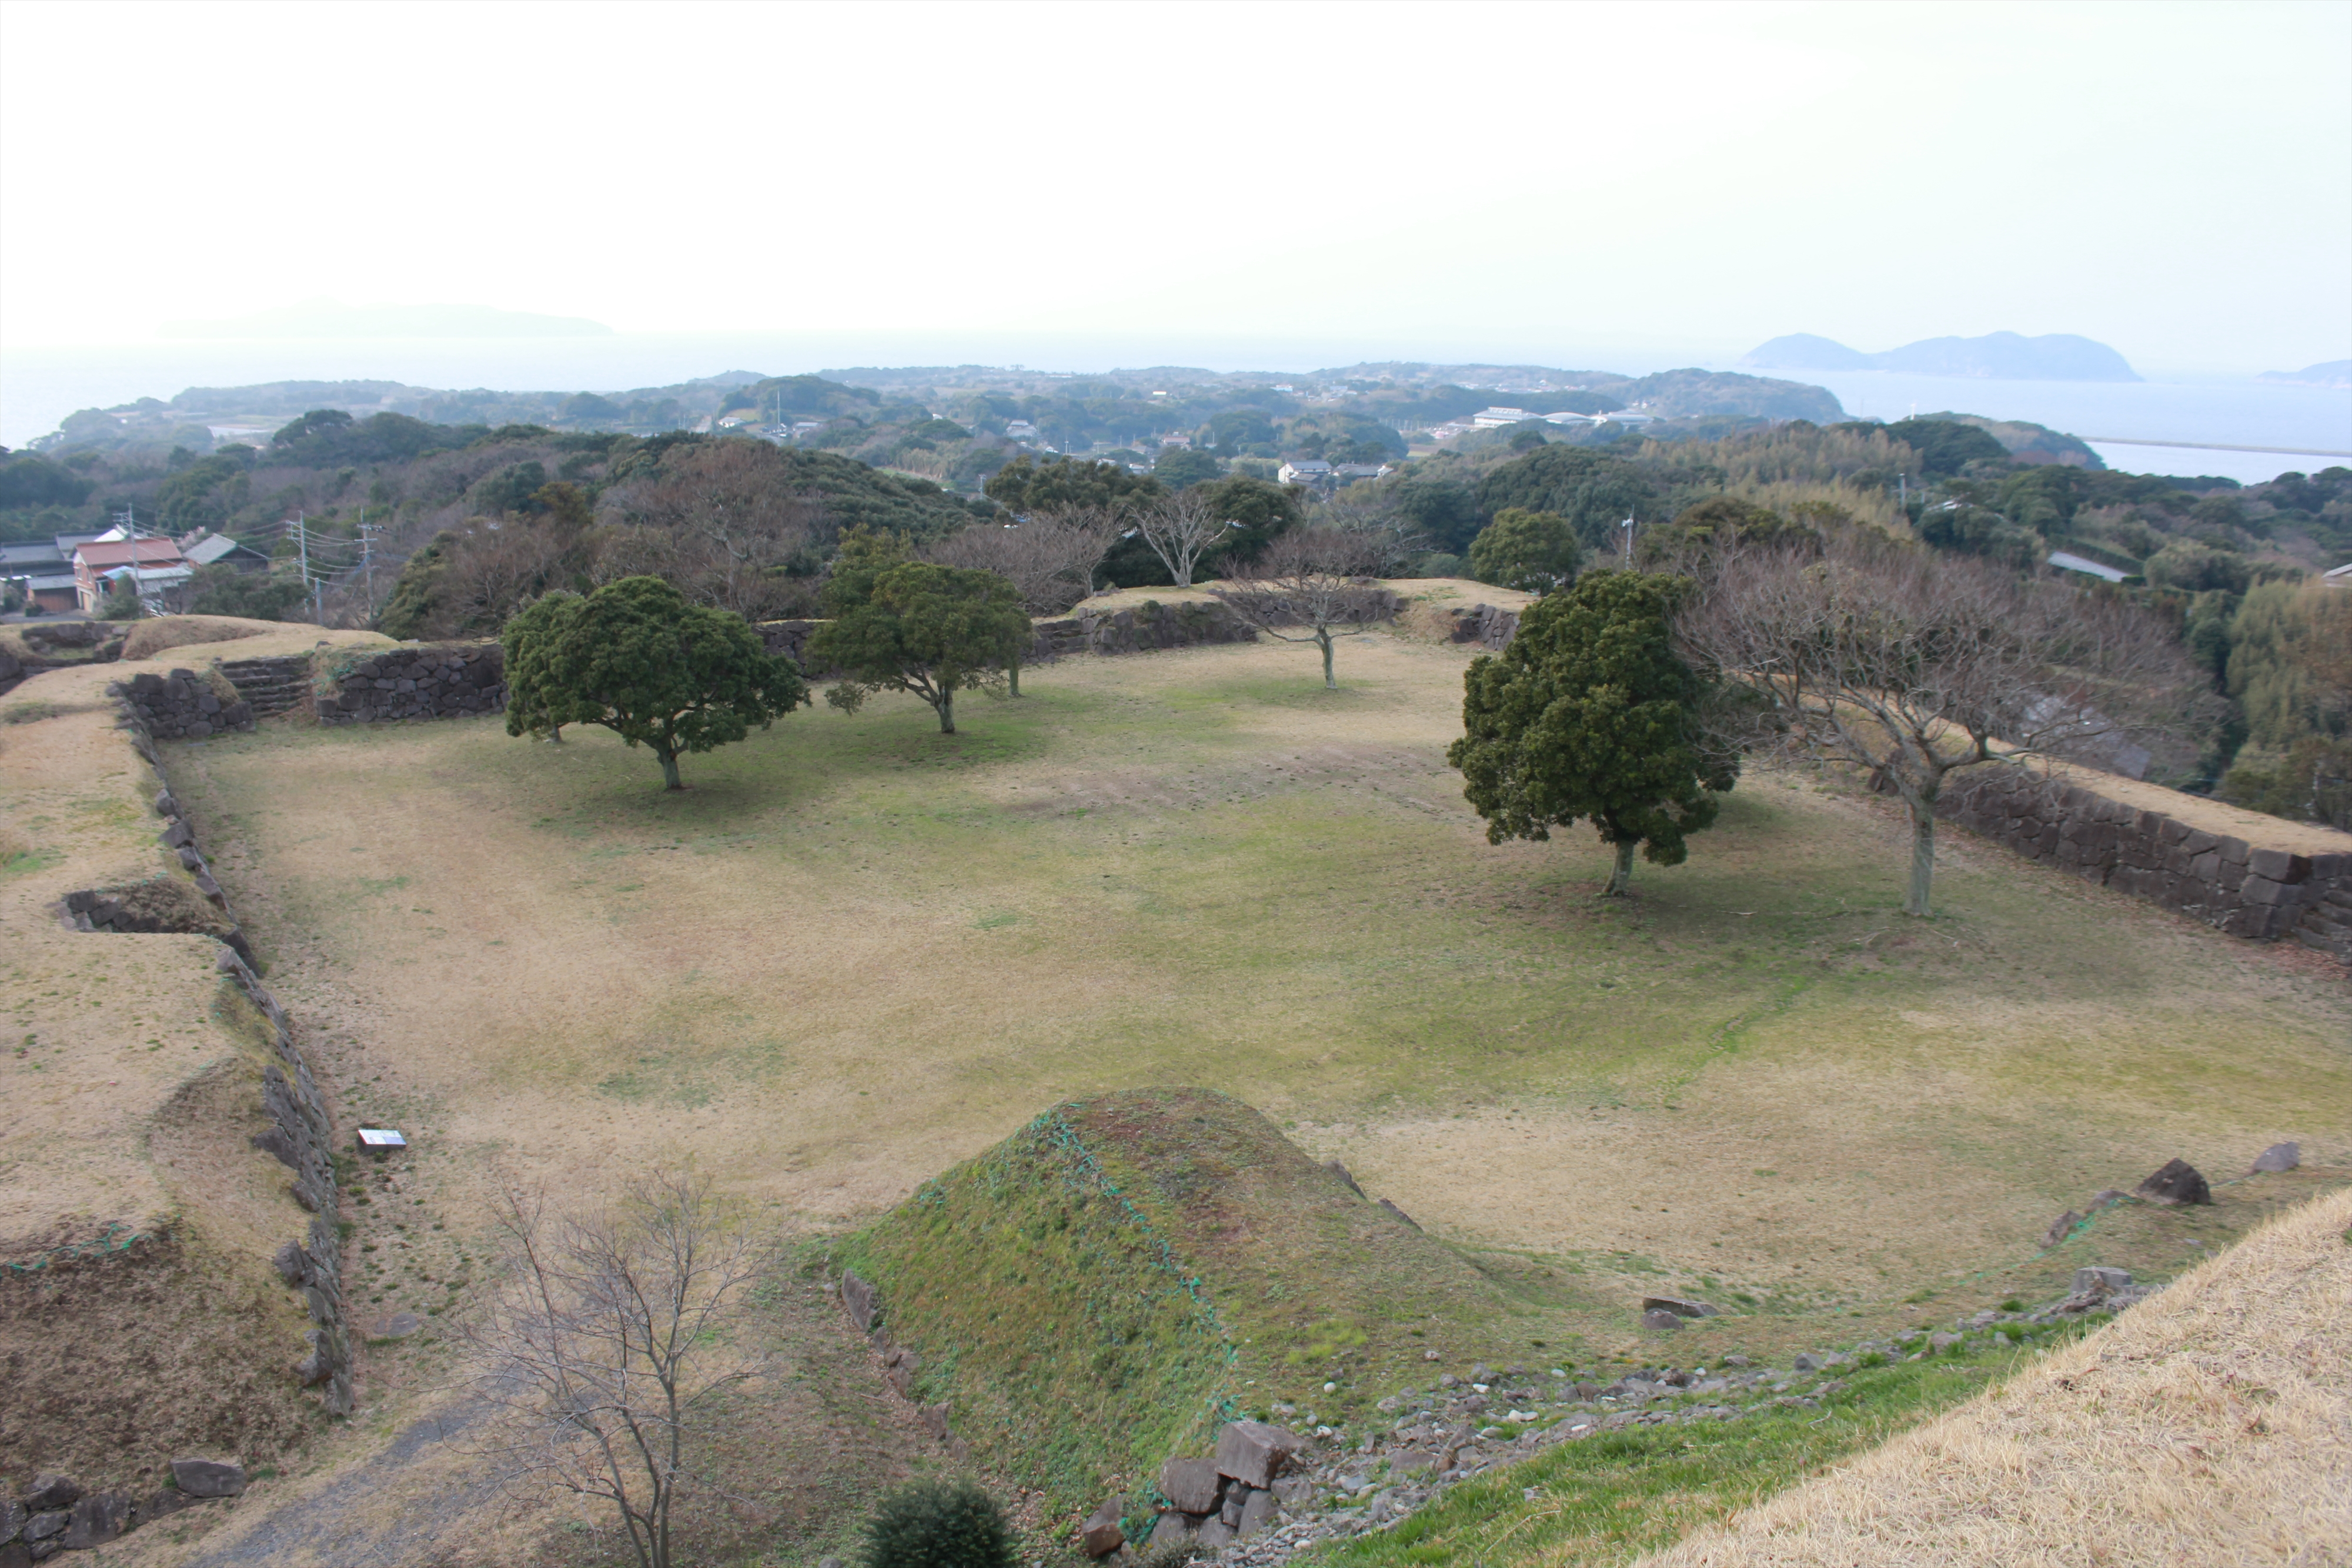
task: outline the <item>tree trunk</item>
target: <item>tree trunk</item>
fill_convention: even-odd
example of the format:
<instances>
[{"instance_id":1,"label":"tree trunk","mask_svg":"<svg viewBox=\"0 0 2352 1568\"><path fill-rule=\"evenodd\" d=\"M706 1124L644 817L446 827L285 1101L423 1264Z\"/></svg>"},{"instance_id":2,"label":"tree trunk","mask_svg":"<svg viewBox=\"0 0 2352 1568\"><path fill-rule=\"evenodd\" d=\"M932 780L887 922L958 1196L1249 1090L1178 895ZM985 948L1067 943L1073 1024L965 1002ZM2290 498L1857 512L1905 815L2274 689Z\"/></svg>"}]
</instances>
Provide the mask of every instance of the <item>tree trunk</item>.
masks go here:
<instances>
[{"instance_id":1,"label":"tree trunk","mask_svg":"<svg viewBox=\"0 0 2352 1568\"><path fill-rule=\"evenodd\" d=\"M562 743L562 725L556 725L551 727L550 737L551 742L559 745Z\"/></svg>"},{"instance_id":2,"label":"tree trunk","mask_svg":"<svg viewBox=\"0 0 2352 1568\"><path fill-rule=\"evenodd\" d=\"M941 734L956 734L953 714L953 693L951 689L943 693L935 706L939 716Z\"/></svg>"},{"instance_id":3,"label":"tree trunk","mask_svg":"<svg viewBox=\"0 0 2352 1568\"><path fill-rule=\"evenodd\" d=\"M1018 698L1021 695L1019 683L1020 672L1020 658L1017 651L1008 660L1009 695L1013 698Z\"/></svg>"},{"instance_id":4,"label":"tree trunk","mask_svg":"<svg viewBox=\"0 0 2352 1568\"><path fill-rule=\"evenodd\" d=\"M1614 846L1614 860L1612 873L1601 895L1608 897L1620 897L1628 895L1637 841L1618 841Z\"/></svg>"},{"instance_id":5,"label":"tree trunk","mask_svg":"<svg viewBox=\"0 0 2352 1568\"><path fill-rule=\"evenodd\" d=\"M1317 639L1320 647L1327 689L1337 689L1333 672L1334 655L1334 646L1333 638L1327 628L1318 627Z\"/></svg>"},{"instance_id":6,"label":"tree trunk","mask_svg":"<svg viewBox=\"0 0 2352 1568\"><path fill-rule=\"evenodd\" d=\"M1905 907L1905 914L1924 918L1930 915L1930 892L1935 853L1935 819L1932 800L1907 801L1913 828L1912 854Z\"/></svg>"},{"instance_id":7,"label":"tree trunk","mask_svg":"<svg viewBox=\"0 0 2352 1568\"><path fill-rule=\"evenodd\" d=\"M658 749L657 753L663 768L666 790L679 790L683 788L675 751L668 749Z\"/></svg>"}]
</instances>

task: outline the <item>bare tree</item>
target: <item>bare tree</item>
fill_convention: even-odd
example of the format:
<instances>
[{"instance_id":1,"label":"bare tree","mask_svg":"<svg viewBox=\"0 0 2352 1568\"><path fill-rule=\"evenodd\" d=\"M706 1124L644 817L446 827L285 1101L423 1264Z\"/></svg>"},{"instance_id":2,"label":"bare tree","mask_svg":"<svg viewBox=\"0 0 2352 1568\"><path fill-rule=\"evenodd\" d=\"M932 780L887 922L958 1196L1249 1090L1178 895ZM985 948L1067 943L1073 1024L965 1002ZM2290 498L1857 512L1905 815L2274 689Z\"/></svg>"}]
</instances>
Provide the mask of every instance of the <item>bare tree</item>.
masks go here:
<instances>
[{"instance_id":1,"label":"bare tree","mask_svg":"<svg viewBox=\"0 0 2352 1568\"><path fill-rule=\"evenodd\" d=\"M1119 535L1112 516L1104 508L1075 506L1043 507L1011 524L975 523L928 547L923 557L940 564L995 571L1015 582L1032 616L1062 615L1094 591L1094 575Z\"/></svg>"},{"instance_id":2,"label":"bare tree","mask_svg":"<svg viewBox=\"0 0 2352 1568\"><path fill-rule=\"evenodd\" d=\"M506 1278L483 1315L467 1326L479 1386L497 1413L489 1453L509 1488L562 1492L614 1505L642 1568L671 1568L673 1507L692 1475L687 1460L698 1414L713 1396L757 1374L760 1357L743 1341L750 1287L769 1261L732 1207L714 1194L709 1177L663 1170L629 1182L616 1206L585 1218L551 1218L541 1194L509 1193L497 1216Z\"/></svg>"},{"instance_id":3,"label":"bare tree","mask_svg":"<svg viewBox=\"0 0 2352 1568\"><path fill-rule=\"evenodd\" d=\"M1307 527L1360 537L1375 559L1374 570L1381 576L1394 576L1428 549L1427 538L1420 528L1395 508L1343 496L1320 502L1310 508L1306 518Z\"/></svg>"},{"instance_id":4,"label":"bare tree","mask_svg":"<svg viewBox=\"0 0 2352 1568\"><path fill-rule=\"evenodd\" d=\"M1310 528L1286 532L1271 542L1256 562L1233 566L1225 581L1210 589L1212 595L1246 623L1281 641L1315 643L1320 649L1327 689L1335 689L1334 640L1340 636L1360 634L1394 615L1394 596L1369 576L1381 562L1379 542L1368 535Z\"/></svg>"},{"instance_id":5,"label":"bare tree","mask_svg":"<svg viewBox=\"0 0 2352 1568\"><path fill-rule=\"evenodd\" d=\"M2051 579L2029 580L1993 564L1848 534L1820 544L1723 545L1699 563L1703 586L1678 618L1677 635L1692 663L1730 676L1763 700L1749 706L1749 739L1811 761L1851 764L1901 797L1911 817L1912 853L1905 911L1929 915L1937 801L1956 771L2042 756L2090 756L2185 717L2200 685L2178 643L2155 618L2121 598L2087 592Z\"/></svg>"},{"instance_id":6,"label":"bare tree","mask_svg":"<svg viewBox=\"0 0 2352 1568\"><path fill-rule=\"evenodd\" d=\"M1235 524L1220 517L1220 510L1201 485L1153 499L1133 514L1133 528L1168 569L1177 587L1190 587L1201 555Z\"/></svg>"},{"instance_id":7,"label":"bare tree","mask_svg":"<svg viewBox=\"0 0 2352 1568\"><path fill-rule=\"evenodd\" d=\"M672 450L654 479L622 488L609 508L617 525L604 538L593 579L600 582L638 573L664 576L697 602L734 612L755 622L805 607L813 591L790 574L796 567L814 568L814 551L832 532L823 504L797 491L775 448L762 443L725 441Z\"/></svg>"},{"instance_id":8,"label":"bare tree","mask_svg":"<svg viewBox=\"0 0 2352 1568\"><path fill-rule=\"evenodd\" d=\"M476 517L443 546L443 567L434 623L425 630L429 636L467 632L493 634L519 604L566 581L583 557L578 545L543 517L511 513L501 517Z\"/></svg>"}]
</instances>

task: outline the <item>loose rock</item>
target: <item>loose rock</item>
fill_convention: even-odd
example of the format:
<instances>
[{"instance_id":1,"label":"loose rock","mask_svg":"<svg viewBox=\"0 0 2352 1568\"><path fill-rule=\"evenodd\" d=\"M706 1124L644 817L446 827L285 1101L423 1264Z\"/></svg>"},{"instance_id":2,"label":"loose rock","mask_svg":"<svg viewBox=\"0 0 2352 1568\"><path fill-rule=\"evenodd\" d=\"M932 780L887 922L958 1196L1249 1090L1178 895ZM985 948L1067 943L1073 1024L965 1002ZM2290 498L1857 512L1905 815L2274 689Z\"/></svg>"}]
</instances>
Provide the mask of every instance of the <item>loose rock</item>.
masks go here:
<instances>
[{"instance_id":1,"label":"loose rock","mask_svg":"<svg viewBox=\"0 0 2352 1568\"><path fill-rule=\"evenodd\" d=\"M1718 1310L1707 1303L1697 1300L1667 1296L1644 1297L1642 1305L1646 1310L1664 1310L1684 1318L1706 1318L1718 1315Z\"/></svg>"},{"instance_id":2,"label":"loose rock","mask_svg":"<svg viewBox=\"0 0 2352 1568\"><path fill-rule=\"evenodd\" d=\"M845 1271L841 1284L842 1298L846 1311L854 1324L862 1332L869 1332L875 1321L877 1304L877 1295L874 1287L852 1272Z\"/></svg>"},{"instance_id":3,"label":"loose rock","mask_svg":"<svg viewBox=\"0 0 2352 1568\"><path fill-rule=\"evenodd\" d=\"M2184 1160L2175 1157L2140 1184L2135 1195L2150 1200L2173 1205L2210 1205L2212 1201L2210 1186L2205 1177Z\"/></svg>"},{"instance_id":4,"label":"loose rock","mask_svg":"<svg viewBox=\"0 0 2352 1568\"><path fill-rule=\"evenodd\" d=\"M1682 1317L1675 1312L1663 1308L1652 1308L1644 1311L1642 1317L1642 1327L1655 1331L1678 1331L1684 1322Z\"/></svg>"},{"instance_id":5,"label":"loose rock","mask_svg":"<svg viewBox=\"0 0 2352 1568\"><path fill-rule=\"evenodd\" d=\"M2291 1141L2274 1145L2263 1151L2253 1162L2249 1174L2268 1173L2281 1173L2299 1168L2299 1144Z\"/></svg>"},{"instance_id":6,"label":"loose rock","mask_svg":"<svg viewBox=\"0 0 2352 1568\"><path fill-rule=\"evenodd\" d=\"M2045 1248L2056 1248L2070 1237L2074 1229L2082 1220L2084 1217L2070 1208L2051 1224L2045 1235L2044 1243Z\"/></svg>"},{"instance_id":7,"label":"loose rock","mask_svg":"<svg viewBox=\"0 0 2352 1568\"><path fill-rule=\"evenodd\" d=\"M1127 1543L1120 1522L1125 1504L1124 1497L1113 1497L1101 1504L1080 1528L1081 1544L1088 1556L1099 1559L1119 1550Z\"/></svg>"},{"instance_id":8,"label":"loose rock","mask_svg":"<svg viewBox=\"0 0 2352 1568\"><path fill-rule=\"evenodd\" d=\"M248 1480L242 1467L232 1462L192 1458L173 1459L171 1466L173 1479L179 1489L192 1497L207 1498L236 1496L245 1490Z\"/></svg>"},{"instance_id":9,"label":"loose rock","mask_svg":"<svg viewBox=\"0 0 2352 1568\"><path fill-rule=\"evenodd\" d=\"M47 1473L36 1476L33 1487L24 1499L24 1505L28 1512L36 1514L69 1508L82 1494L81 1489L71 1479L59 1474Z\"/></svg>"}]
</instances>

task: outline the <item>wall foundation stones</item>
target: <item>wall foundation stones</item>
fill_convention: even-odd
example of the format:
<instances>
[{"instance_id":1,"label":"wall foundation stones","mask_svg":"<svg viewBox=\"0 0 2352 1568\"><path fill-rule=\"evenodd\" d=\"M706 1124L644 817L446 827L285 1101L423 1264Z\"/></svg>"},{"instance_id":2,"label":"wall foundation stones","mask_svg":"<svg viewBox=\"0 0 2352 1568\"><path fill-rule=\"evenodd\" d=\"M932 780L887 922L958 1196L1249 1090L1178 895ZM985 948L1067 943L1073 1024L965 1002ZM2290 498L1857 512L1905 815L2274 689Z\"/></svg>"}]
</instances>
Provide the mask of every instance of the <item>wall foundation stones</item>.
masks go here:
<instances>
[{"instance_id":1,"label":"wall foundation stones","mask_svg":"<svg viewBox=\"0 0 2352 1568\"><path fill-rule=\"evenodd\" d=\"M327 726L479 716L503 712L507 700L502 646L490 643L412 646L338 653L320 673L328 688L316 696L319 722Z\"/></svg>"},{"instance_id":2,"label":"wall foundation stones","mask_svg":"<svg viewBox=\"0 0 2352 1568\"><path fill-rule=\"evenodd\" d=\"M2200 830L2166 815L2115 801L2078 785L2044 778L2021 768L2001 768L1948 789L1937 804L1937 814L2034 860L2060 866L2087 880L2159 904L2232 935L2260 940L2289 938L2352 963L2352 854L2302 855Z\"/></svg>"}]
</instances>

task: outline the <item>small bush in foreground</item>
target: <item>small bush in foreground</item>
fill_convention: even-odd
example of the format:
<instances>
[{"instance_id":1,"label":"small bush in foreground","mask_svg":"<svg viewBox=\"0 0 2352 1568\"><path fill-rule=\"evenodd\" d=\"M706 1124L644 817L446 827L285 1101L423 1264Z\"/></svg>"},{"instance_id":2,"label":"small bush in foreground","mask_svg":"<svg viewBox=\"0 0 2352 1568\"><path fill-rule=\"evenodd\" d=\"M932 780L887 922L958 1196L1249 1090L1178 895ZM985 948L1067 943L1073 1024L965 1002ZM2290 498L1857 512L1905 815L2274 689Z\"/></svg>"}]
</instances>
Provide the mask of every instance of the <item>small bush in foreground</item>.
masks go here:
<instances>
[{"instance_id":1,"label":"small bush in foreground","mask_svg":"<svg viewBox=\"0 0 2352 1568\"><path fill-rule=\"evenodd\" d=\"M982 1488L968 1479L913 1482L886 1496L868 1525L861 1559L862 1568L1018 1568L1013 1541L997 1504Z\"/></svg>"}]
</instances>

